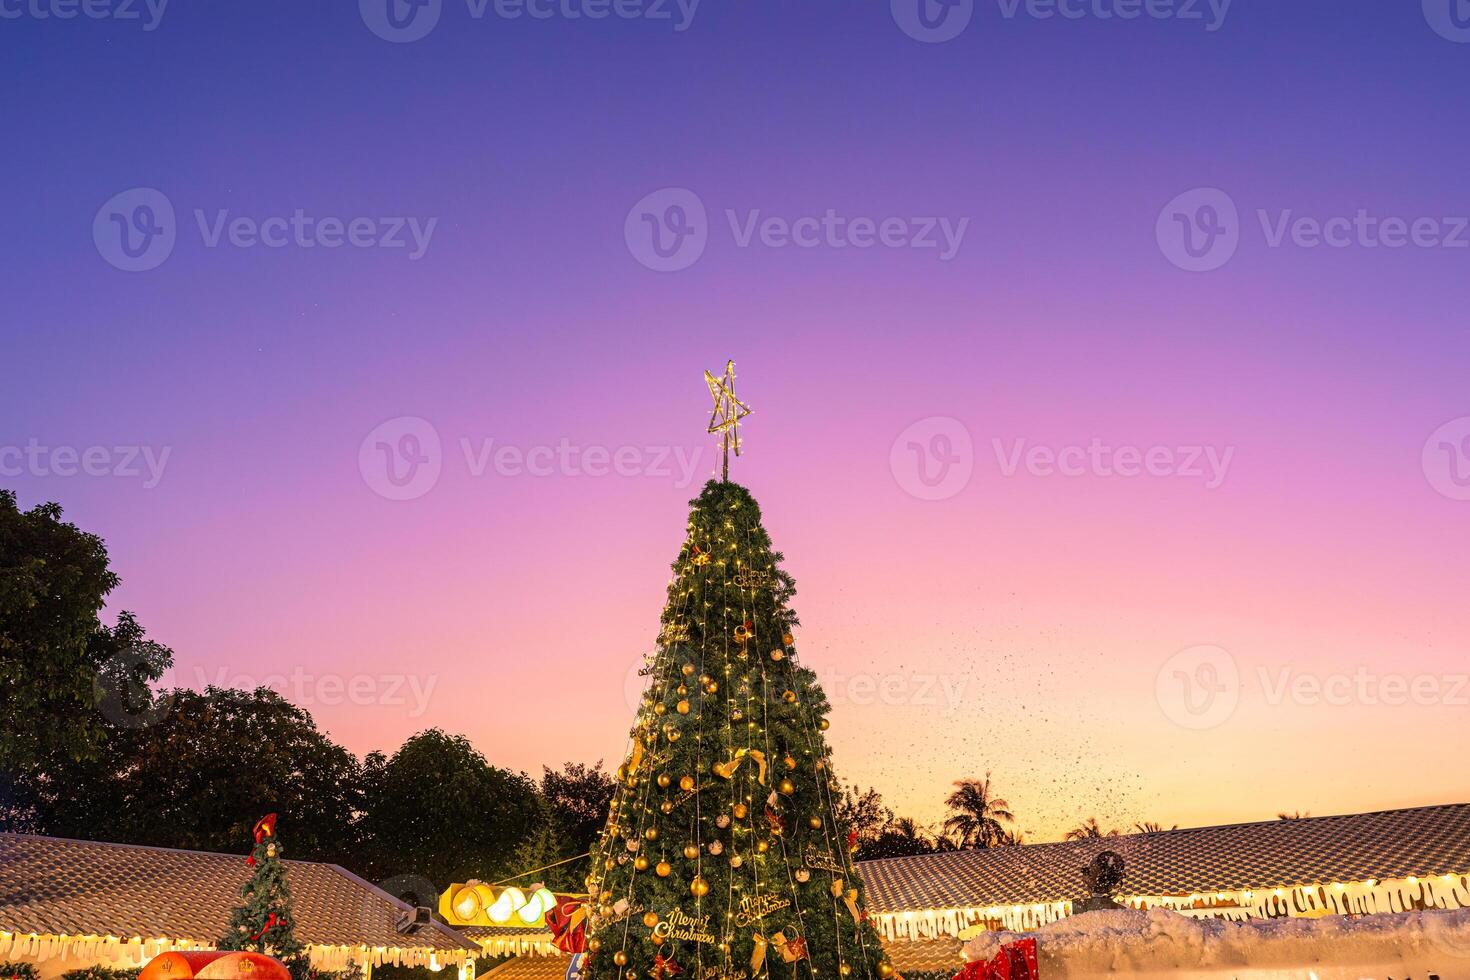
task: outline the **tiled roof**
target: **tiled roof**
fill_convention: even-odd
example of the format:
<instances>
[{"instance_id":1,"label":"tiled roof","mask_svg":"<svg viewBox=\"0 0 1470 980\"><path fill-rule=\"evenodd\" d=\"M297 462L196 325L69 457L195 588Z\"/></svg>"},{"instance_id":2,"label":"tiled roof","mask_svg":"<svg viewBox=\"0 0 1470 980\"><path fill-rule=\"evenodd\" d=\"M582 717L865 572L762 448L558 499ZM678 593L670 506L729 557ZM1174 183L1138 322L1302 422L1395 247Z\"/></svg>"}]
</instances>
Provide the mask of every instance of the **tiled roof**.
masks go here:
<instances>
[{"instance_id":1,"label":"tiled roof","mask_svg":"<svg viewBox=\"0 0 1470 980\"><path fill-rule=\"evenodd\" d=\"M1117 837L872 860L859 865L869 908L878 913L1058 902L1080 897L1084 891L1080 871L1099 851L1112 850L1124 856L1127 867L1120 895L1160 896L1224 890L1259 889L1332 882L1470 873L1470 803L1360 814L1196 828Z\"/></svg>"},{"instance_id":2,"label":"tiled roof","mask_svg":"<svg viewBox=\"0 0 1470 980\"><path fill-rule=\"evenodd\" d=\"M249 874L242 856L0 833L0 930L18 934L75 935L184 939L211 944L224 930L233 908L239 903L238 890ZM336 865L285 860L296 919L297 938L309 945L413 948L444 951L475 950L475 945L436 921L407 936L395 929L396 917L409 906Z\"/></svg>"},{"instance_id":3,"label":"tiled roof","mask_svg":"<svg viewBox=\"0 0 1470 980\"><path fill-rule=\"evenodd\" d=\"M955 936L907 941L888 941L883 945L891 963L900 974L940 972L951 975L958 972L964 960L961 951L964 943Z\"/></svg>"},{"instance_id":4,"label":"tiled roof","mask_svg":"<svg viewBox=\"0 0 1470 980\"><path fill-rule=\"evenodd\" d=\"M486 972L481 974L479 980L564 980L570 961L569 957L562 955L553 956L541 955L523 955L514 957Z\"/></svg>"}]
</instances>

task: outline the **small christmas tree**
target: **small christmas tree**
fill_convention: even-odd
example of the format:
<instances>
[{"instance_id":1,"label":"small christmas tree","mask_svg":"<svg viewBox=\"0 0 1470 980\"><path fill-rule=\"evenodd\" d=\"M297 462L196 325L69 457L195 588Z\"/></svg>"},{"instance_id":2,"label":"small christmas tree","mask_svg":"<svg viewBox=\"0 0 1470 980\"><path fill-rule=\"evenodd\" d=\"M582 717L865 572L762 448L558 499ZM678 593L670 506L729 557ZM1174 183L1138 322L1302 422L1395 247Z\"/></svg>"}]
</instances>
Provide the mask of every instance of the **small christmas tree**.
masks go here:
<instances>
[{"instance_id":1,"label":"small christmas tree","mask_svg":"<svg viewBox=\"0 0 1470 980\"><path fill-rule=\"evenodd\" d=\"M812 672L798 664L793 633L798 619L788 606L795 587L762 524L759 505L744 487L723 480L710 482L693 503L685 539L675 562L657 650L644 668L651 681L638 710L611 811L587 880L592 914L585 980L789 980L884 980L895 975L866 912L846 830L835 818L840 793L825 735L829 704ZM740 448L734 429L748 408L733 397L733 364L723 378L707 377L717 408L709 430L720 434L727 450Z\"/></svg>"},{"instance_id":2,"label":"small christmas tree","mask_svg":"<svg viewBox=\"0 0 1470 980\"><path fill-rule=\"evenodd\" d=\"M270 814L259 821L254 828L255 846L246 864L254 870L239 892L242 904L234 908L227 931L217 942L218 949L232 951L247 950L273 956L287 963L294 976L301 975L305 960L304 947L295 937L291 895L282 858L283 849L275 834L276 814Z\"/></svg>"}]
</instances>

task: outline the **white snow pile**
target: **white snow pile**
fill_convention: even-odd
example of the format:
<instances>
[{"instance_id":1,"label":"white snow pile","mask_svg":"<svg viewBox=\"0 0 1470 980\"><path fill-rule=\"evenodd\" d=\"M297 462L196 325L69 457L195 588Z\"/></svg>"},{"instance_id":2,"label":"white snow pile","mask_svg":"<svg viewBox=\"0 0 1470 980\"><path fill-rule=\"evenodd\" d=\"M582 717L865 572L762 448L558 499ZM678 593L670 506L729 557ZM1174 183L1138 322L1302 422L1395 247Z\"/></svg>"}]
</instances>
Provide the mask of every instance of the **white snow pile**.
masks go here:
<instances>
[{"instance_id":1,"label":"white snow pile","mask_svg":"<svg viewBox=\"0 0 1470 980\"><path fill-rule=\"evenodd\" d=\"M1164 909L1100 911L1071 916L1028 933L986 932L969 941L962 950L967 961L992 959L1002 944L1028 936L1037 938L1039 967L1043 980L1058 980L1129 973L1178 978L1299 978L1315 980L1422 977L1435 973L1443 980L1470 980L1470 910L1235 921L1196 919Z\"/></svg>"}]
</instances>

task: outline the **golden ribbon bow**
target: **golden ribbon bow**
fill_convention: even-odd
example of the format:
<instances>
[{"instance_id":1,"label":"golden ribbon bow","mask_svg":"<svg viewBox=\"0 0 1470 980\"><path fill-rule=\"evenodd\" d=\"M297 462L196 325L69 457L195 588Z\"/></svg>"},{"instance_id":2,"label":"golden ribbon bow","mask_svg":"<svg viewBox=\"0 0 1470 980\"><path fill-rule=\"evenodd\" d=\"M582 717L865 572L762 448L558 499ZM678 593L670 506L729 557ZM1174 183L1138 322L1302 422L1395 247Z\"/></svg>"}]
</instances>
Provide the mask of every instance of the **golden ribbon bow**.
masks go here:
<instances>
[{"instance_id":1,"label":"golden ribbon bow","mask_svg":"<svg viewBox=\"0 0 1470 980\"><path fill-rule=\"evenodd\" d=\"M758 769L758 783L763 786L767 784L768 765L764 753L759 750L742 748L737 750L734 757L728 762L712 764L712 772L724 779L731 779L747 756L756 762Z\"/></svg>"},{"instance_id":2,"label":"golden ribbon bow","mask_svg":"<svg viewBox=\"0 0 1470 980\"><path fill-rule=\"evenodd\" d=\"M758 976L764 964L768 945L764 937L758 932L753 934L754 947L750 962L751 974L752 978Z\"/></svg>"}]
</instances>

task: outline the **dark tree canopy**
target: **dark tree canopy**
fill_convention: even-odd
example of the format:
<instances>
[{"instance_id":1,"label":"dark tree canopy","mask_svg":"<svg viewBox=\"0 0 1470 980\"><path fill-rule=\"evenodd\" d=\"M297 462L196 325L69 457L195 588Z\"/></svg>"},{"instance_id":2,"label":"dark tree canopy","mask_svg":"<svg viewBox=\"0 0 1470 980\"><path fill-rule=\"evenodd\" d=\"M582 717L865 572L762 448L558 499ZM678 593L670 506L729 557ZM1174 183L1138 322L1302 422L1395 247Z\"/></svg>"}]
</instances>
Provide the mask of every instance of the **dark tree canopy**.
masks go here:
<instances>
[{"instance_id":1,"label":"dark tree canopy","mask_svg":"<svg viewBox=\"0 0 1470 980\"><path fill-rule=\"evenodd\" d=\"M14 492L0 490L0 719L0 768L14 772L53 756L79 759L95 755L105 735L106 719L98 704L109 689L126 704L130 691L160 677L172 659L166 647L145 643L142 629L129 613L120 614L117 626L109 628L98 619L106 598L119 583L101 539L61 520L63 510L53 502L20 512Z\"/></svg>"},{"instance_id":2,"label":"dark tree canopy","mask_svg":"<svg viewBox=\"0 0 1470 980\"><path fill-rule=\"evenodd\" d=\"M405 875L424 876L438 889L473 878L490 881L523 869L515 867L515 851L535 830L542 813L536 787L527 775L494 767L464 738L432 729L408 739L392 757L373 752L365 762L366 805L361 824L370 874L379 880Z\"/></svg>"},{"instance_id":3,"label":"dark tree canopy","mask_svg":"<svg viewBox=\"0 0 1470 980\"><path fill-rule=\"evenodd\" d=\"M251 692L210 687L203 693L183 689L164 692L145 716L150 723L111 724L99 756L89 761L53 759L17 778L17 801L32 813L38 830L57 836L227 852L241 851L251 844L251 829L263 813L278 812L294 843L294 857L311 860L347 861L353 850L354 819L360 807L360 765L353 755L318 730L309 713L264 687Z\"/></svg>"}]
</instances>

